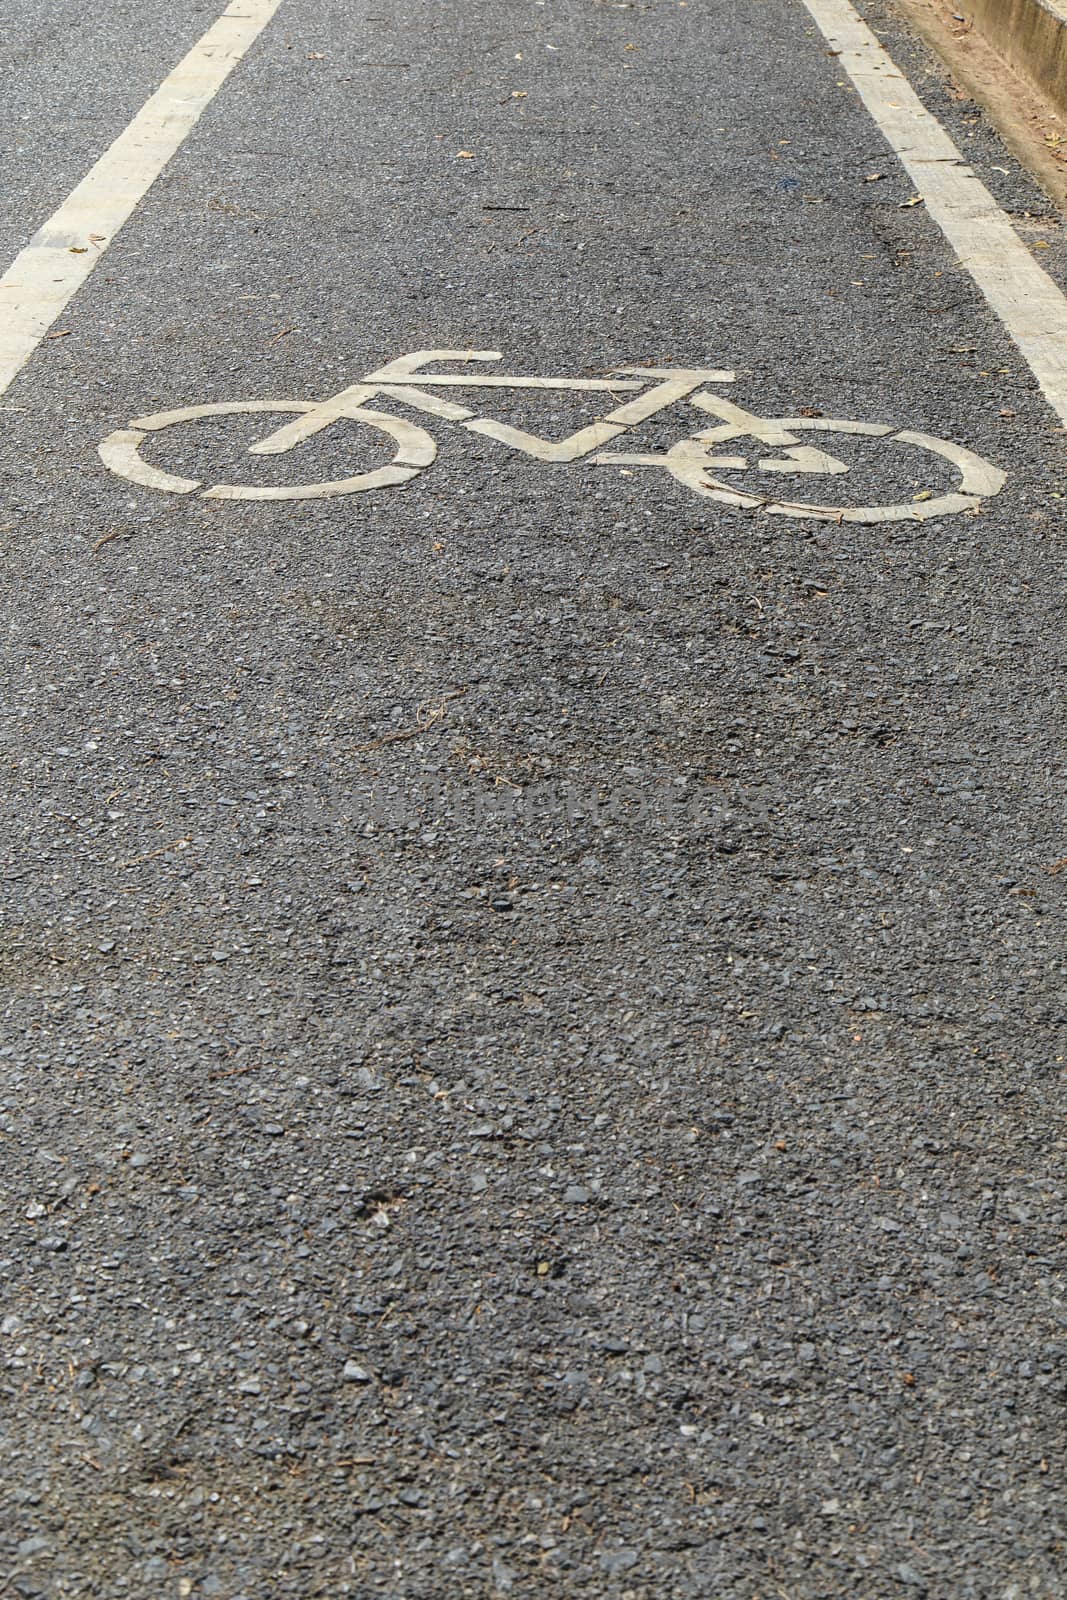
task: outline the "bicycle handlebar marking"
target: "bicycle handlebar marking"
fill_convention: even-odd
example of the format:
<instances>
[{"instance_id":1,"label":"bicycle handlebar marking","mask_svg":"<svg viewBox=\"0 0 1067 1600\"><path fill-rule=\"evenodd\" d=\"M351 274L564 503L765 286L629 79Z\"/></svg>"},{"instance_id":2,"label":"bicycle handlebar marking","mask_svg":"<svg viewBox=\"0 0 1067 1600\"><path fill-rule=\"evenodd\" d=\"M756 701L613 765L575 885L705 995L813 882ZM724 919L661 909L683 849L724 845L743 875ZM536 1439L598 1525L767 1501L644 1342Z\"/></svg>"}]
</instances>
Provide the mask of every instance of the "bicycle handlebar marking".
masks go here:
<instances>
[{"instance_id":1,"label":"bicycle handlebar marking","mask_svg":"<svg viewBox=\"0 0 1067 1600\"><path fill-rule=\"evenodd\" d=\"M487 437L540 462L662 469L694 493L728 506L786 516L861 523L920 520L975 510L1006 483L1006 474L965 447L918 432L856 421L760 417L702 386L735 382L734 371L716 368L619 368L603 378L554 378L426 370L428 362L488 363L502 359L498 351L439 349L402 355L324 401L254 400L195 405L135 419L103 440L98 453L111 471L141 486L162 492L229 500L285 500L340 496L399 485L417 476L437 458L437 443L428 430L402 416L370 407L368 401L384 399ZM390 463L340 479L275 487L204 483L168 472L147 462L140 452L149 437L180 424L233 414L289 415L291 419L249 447L251 456L282 455L336 424L347 422L370 426L394 442L396 450ZM813 431L904 445L949 463L959 476L957 488L938 495L926 490L913 501L889 505L833 505L795 501L738 486L713 475L712 470L839 478L854 470L844 461L796 435ZM550 440L491 418L479 417L470 408L429 389L541 390L607 395L618 402L607 414L562 439ZM685 402L718 420L661 451L617 453L602 448L668 408ZM714 453L715 447L746 439L780 453L755 457Z\"/></svg>"}]
</instances>

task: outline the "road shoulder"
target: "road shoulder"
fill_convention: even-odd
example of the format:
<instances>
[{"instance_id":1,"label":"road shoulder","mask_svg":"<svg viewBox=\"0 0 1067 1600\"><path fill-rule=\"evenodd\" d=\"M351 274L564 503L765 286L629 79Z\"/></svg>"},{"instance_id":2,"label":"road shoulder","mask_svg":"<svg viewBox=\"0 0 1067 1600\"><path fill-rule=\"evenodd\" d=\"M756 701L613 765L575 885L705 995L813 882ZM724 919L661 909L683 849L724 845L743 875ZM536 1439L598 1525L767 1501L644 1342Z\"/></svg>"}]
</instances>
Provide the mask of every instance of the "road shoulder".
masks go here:
<instances>
[{"instance_id":1,"label":"road shoulder","mask_svg":"<svg viewBox=\"0 0 1067 1600\"><path fill-rule=\"evenodd\" d=\"M1062 213L1067 211L1067 122L1047 95L1008 64L997 52L975 24L962 18L947 0L894 0L895 7L934 51L964 94L985 108L1014 157L1031 172Z\"/></svg>"}]
</instances>

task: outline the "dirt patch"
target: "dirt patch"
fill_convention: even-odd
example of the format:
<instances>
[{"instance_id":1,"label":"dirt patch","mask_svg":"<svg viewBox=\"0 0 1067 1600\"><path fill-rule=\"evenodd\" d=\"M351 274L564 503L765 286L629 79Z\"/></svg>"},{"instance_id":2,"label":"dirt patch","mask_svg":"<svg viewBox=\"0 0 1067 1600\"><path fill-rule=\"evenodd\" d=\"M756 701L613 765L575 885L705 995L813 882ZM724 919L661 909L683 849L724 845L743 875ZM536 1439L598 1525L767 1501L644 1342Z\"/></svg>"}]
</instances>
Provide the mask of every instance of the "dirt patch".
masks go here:
<instances>
[{"instance_id":1,"label":"dirt patch","mask_svg":"<svg viewBox=\"0 0 1067 1600\"><path fill-rule=\"evenodd\" d=\"M1007 64L969 21L961 21L952 4L944 0L894 0L897 7L944 62L957 86L960 98L973 99L986 109L1014 156L1031 171L1061 211L1067 213L1067 122L1034 86Z\"/></svg>"}]
</instances>

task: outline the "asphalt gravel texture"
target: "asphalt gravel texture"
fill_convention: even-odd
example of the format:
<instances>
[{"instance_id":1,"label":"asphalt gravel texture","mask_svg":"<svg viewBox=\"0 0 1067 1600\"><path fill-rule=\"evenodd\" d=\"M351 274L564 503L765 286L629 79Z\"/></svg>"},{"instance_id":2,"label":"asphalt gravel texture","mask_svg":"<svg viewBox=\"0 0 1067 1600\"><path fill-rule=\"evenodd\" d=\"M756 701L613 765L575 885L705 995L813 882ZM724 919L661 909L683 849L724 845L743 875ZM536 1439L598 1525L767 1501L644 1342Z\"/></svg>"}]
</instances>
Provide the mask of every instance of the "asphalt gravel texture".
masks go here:
<instances>
[{"instance_id":1,"label":"asphalt gravel texture","mask_svg":"<svg viewBox=\"0 0 1067 1600\"><path fill-rule=\"evenodd\" d=\"M1026 1600L1067 1595L1064 1495L1067 1383L1063 736L1063 435L1019 355L936 229L799 1L286 0L14 386L0 411L3 668L0 1121L0 1593L33 1597L693 1600ZM650 468L542 463L441 420L438 460L406 486L331 500L216 502L141 489L104 468L98 442L143 413L219 400L324 398L397 355L432 348L501 350L507 372L586 378L631 365L733 367L727 398L763 415L861 419L956 439L1009 473L980 513L870 526L731 509ZM81 8L8 0L0 49L8 259L222 8L198 3ZM246 456L262 418L175 427L144 447L167 470L269 484L380 466L393 447L349 423L274 461ZM892 12L864 10L1054 274L1064 267L1061 220ZM811 435L853 463L849 478L776 480L777 489L878 505L942 490L918 453ZM487 413L557 438L604 411L598 396L488 392ZM683 403L630 436L651 450L709 423Z\"/></svg>"}]
</instances>

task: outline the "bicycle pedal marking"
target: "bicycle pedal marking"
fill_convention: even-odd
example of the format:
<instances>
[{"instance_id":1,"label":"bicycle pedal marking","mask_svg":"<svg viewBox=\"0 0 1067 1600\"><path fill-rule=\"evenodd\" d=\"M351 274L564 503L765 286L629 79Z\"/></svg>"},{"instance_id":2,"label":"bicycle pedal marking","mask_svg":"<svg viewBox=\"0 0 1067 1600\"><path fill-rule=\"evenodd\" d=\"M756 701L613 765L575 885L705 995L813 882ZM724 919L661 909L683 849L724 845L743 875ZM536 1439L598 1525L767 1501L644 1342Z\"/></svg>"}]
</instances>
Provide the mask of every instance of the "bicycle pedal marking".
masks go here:
<instances>
[{"instance_id":1,"label":"bicycle pedal marking","mask_svg":"<svg viewBox=\"0 0 1067 1600\"><path fill-rule=\"evenodd\" d=\"M250 400L192 405L137 418L107 436L98 451L109 470L143 488L219 500L275 501L336 497L379 490L409 482L433 463L439 450L434 434L407 415L378 409L375 400L475 433L539 462L660 470L694 493L729 507L778 516L858 523L918 521L975 510L1004 487L1007 474L967 448L918 431L841 419L761 416L706 387L734 383L736 372L727 368L619 367L600 377L548 377L437 369L499 362L500 351L424 349L400 356L324 400ZM340 478L275 486L217 483L181 476L147 460L141 450L171 427L237 414L285 419L247 448L252 457L282 457L331 427L352 423L381 433L394 449L391 462ZM909 502L881 505L829 504L797 500L721 478L722 472L837 479L856 473L845 460L807 439L815 433L903 446L948 464L959 482L943 494L925 490ZM602 396L607 407L601 416L562 438L549 439L476 412L446 392L459 390L472 402L478 389L548 391ZM706 422L664 450L604 450L668 409L684 405L703 413ZM736 454L725 448L736 442L747 448Z\"/></svg>"}]
</instances>

